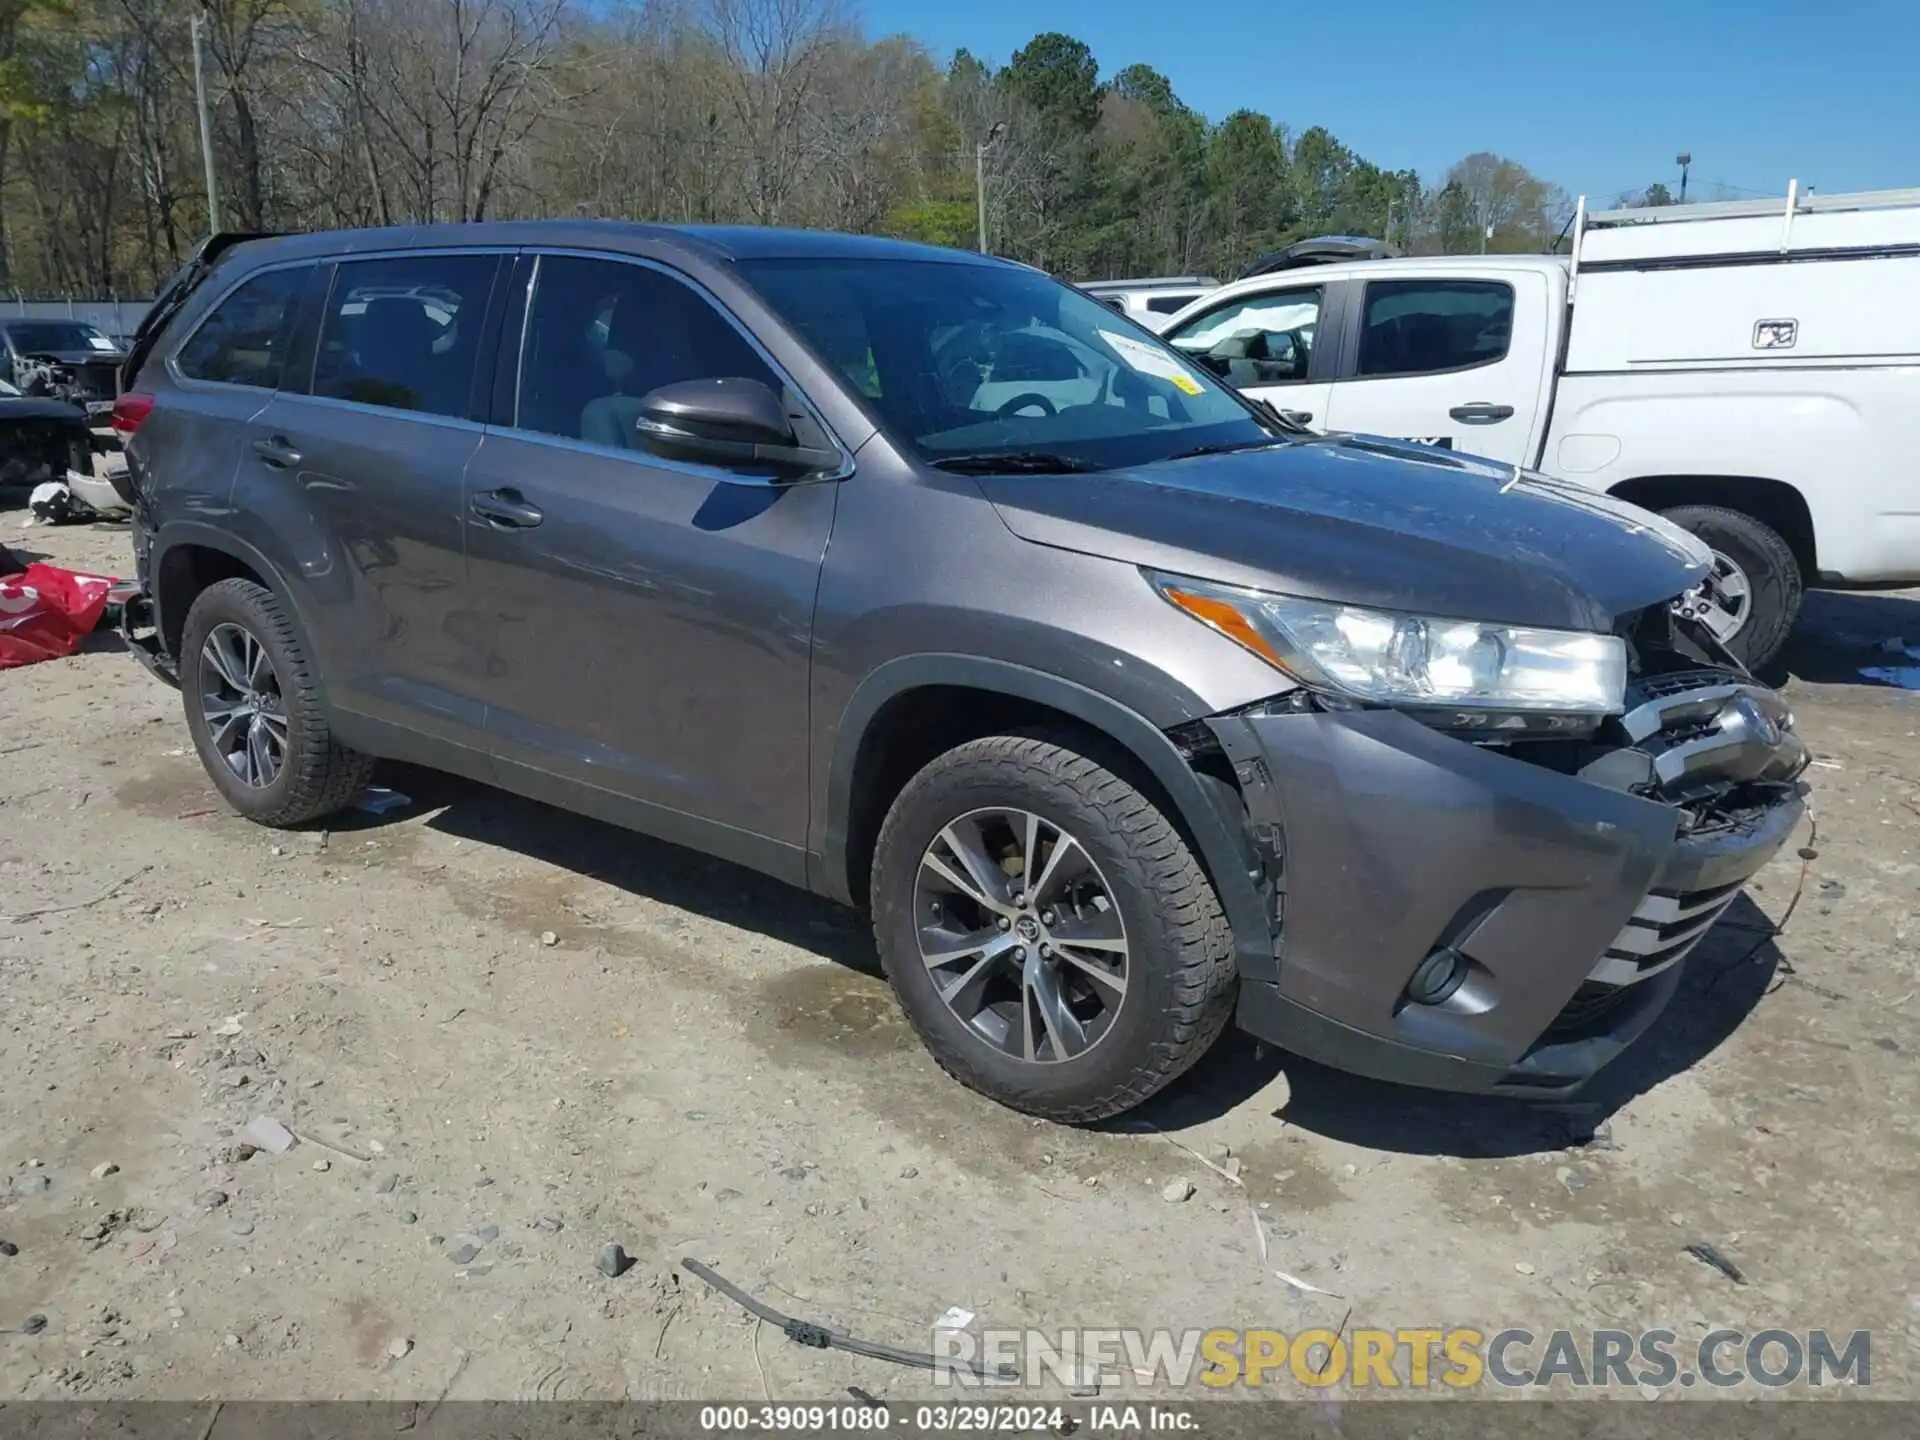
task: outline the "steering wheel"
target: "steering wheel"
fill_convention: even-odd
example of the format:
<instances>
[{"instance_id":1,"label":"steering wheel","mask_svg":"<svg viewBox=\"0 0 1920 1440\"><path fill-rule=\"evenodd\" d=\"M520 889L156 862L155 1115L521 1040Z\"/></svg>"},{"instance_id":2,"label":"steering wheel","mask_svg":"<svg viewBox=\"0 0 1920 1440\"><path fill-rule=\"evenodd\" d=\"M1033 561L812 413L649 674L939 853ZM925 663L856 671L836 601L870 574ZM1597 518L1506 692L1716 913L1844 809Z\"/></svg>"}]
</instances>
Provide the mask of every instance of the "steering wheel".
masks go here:
<instances>
[{"instance_id":1,"label":"steering wheel","mask_svg":"<svg viewBox=\"0 0 1920 1440\"><path fill-rule=\"evenodd\" d=\"M998 407L995 413L997 417L1009 417L1015 415L1028 408L1037 406L1045 416L1054 416L1057 412L1056 407L1047 397L1036 392L1028 392L1014 397Z\"/></svg>"}]
</instances>

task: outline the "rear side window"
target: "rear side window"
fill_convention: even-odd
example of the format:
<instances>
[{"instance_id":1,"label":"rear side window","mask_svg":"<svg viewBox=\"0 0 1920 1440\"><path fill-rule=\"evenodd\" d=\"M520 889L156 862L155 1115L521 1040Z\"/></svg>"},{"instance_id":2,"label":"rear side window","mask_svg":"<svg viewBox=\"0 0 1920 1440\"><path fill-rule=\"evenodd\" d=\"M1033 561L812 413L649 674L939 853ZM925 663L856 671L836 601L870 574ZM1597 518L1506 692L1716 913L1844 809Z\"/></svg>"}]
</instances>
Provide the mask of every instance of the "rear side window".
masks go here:
<instances>
[{"instance_id":1,"label":"rear side window","mask_svg":"<svg viewBox=\"0 0 1920 1440\"><path fill-rule=\"evenodd\" d=\"M781 394L783 384L753 347L711 303L685 283L651 267L579 256L542 256L527 323L516 416L517 427L620 449L639 449L637 425L642 398L662 386L695 379L742 378L757 380Z\"/></svg>"},{"instance_id":2,"label":"rear side window","mask_svg":"<svg viewBox=\"0 0 1920 1440\"><path fill-rule=\"evenodd\" d=\"M313 384L316 395L411 412L454 417L468 415L486 305L498 261L497 256L429 254L340 263L322 321Z\"/></svg>"},{"instance_id":3,"label":"rear side window","mask_svg":"<svg viewBox=\"0 0 1920 1440\"><path fill-rule=\"evenodd\" d=\"M1147 309L1152 312L1162 314L1173 314L1185 308L1196 297L1178 294L1163 294L1149 297L1146 302Z\"/></svg>"},{"instance_id":4,"label":"rear side window","mask_svg":"<svg viewBox=\"0 0 1920 1440\"><path fill-rule=\"evenodd\" d=\"M1514 292L1508 284L1485 281L1405 280L1370 282L1367 287L1357 374L1362 377L1407 375L1464 369L1496 362L1508 353L1513 322Z\"/></svg>"},{"instance_id":5,"label":"rear side window","mask_svg":"<svg viewBox=\"0 0 1920 1440\"><path fill-rule=\"evenodd\" d=\"M218 303L179 351L174 364L181 375L189 379L269 389L280 386L294 313L312 266L267 271L245 282Z\"/></svg>"}]
</instances>

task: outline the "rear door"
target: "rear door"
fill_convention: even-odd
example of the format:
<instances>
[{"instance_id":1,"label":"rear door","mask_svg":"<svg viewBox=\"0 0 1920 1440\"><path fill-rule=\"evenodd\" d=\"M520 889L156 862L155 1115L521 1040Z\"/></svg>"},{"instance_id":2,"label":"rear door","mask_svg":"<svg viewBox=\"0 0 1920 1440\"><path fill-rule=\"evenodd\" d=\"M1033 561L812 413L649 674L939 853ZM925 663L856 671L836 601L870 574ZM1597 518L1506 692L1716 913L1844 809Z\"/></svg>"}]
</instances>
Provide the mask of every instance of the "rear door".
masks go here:
<instances>
[{"instance_id":1,"label":"rear door","mask_svg":"<svg viewBox=\"0 0 1920 1440\"><path fill-rule=\"evenodd\" d=\"M795 388L717 301L675 271L639 258L545 252L534 271L518 354L502 353L508 396L469 469L466 524L493 765L503 785L786 874L802 875L807 816L808 711L813 605L839 488L831 478L779 483L761 474L662 459L638 448L639 399L660 386L699 378L750 377L784 393L797 424L818 424Z\"/></svg>"},{"instance_id":2,"label":"rear door","mask_svg":"<svg viewBox=\"0 0 1920 1440\"><path fill-rule=\"evenodd\" d=\"M1355 279L1355 322L1349 327L1327 417L1330 429L1412 440L1509 463L1526 464L1546 373L1548 276L1536 271L1511 270L1497 275L1409 274L1396 262L1391 278Z\"/></svg>"},{"instance_id":3,"label":"rear door","mask_svg":"<svg viewBox=\"0 0 1920 1440\"><path fill-rule=\"evenodd\" d=\"M183 520L227 513L251 419L268 406L287 369L290 339L305 288L316 279L316 264L308 260L253 271L237 283L230 283L167 358L147 364L138 378L158 399L129 446L129 462L139 494L155 493L146 476L163 477L167 511L160 520Z\"/></svg>"},{"instance_id":4,"label":"rear door","mask_svg":"<svg viewBox=\"0 0 1920 1440\"><path fill-rule=\"evenodd\" d=\"M1165 332L1163 338L1194 361L1248 396L1266 401L1303 425L1326 429L1335 355L1321 340L1337 337L1342 283L1323 278L1277 285L1227 298Z\"/></svg>"},{"instance_id":5,"label":"rear door","mask_svg":"<svg viewBox=\"0 0 1920 1440\"><path fill-rule=\"evenodd\" d=\"M476 414L497 276L510 257L499 251L409 251L333 264L330 285L302 323L311 327L311 370L291 378L248 426L234 492L235 513L299 549L292 559L307 598L320 666L336 708L392 728L375 749L406 756L408 733L461 743L484 754L484 709L469 628L463 475L483 431Z\"/></svg>"}]
</instances>

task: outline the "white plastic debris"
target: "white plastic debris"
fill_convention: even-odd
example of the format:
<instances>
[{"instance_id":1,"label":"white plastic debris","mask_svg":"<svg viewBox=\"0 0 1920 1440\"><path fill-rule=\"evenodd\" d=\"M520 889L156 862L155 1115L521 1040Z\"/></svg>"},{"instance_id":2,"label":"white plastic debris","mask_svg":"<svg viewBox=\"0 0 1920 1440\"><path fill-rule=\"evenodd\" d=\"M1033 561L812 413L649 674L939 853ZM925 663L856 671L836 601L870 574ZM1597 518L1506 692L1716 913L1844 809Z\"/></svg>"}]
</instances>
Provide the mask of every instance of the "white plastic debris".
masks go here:
<instances>
[{"instance_id":1,"label":"white plastic debris","mask_svg":"<svg viewBox=\"0 0 1920 1440\"><path fill-rule=\"evenodd\" d=\"M68 485L59 481L49 481L35 487L29 495L29 509L34 518L41 524L79 523L95 518L91 508L73 494Z\"/></svg>"},{"instance_id":2,"label":"white plastic debris","mask_svg":"<svg viewBox=\"0 0 1920 1440\"><path fill-rule=\"evenodd\" d=\"M226 1017L213 1033L219 1036L228 1037L239 1035L242 1030L242 1023L246 1012L241 1012Z\"/></svg>"},{"instance_id":3,"label":"white plastic debris","mask_svg":"<svg viewBox=\"0 0 1920 1440\"><path fill-rule=\"evenodd\" d=\"M1306 1293L1325 1295L1335 1298L1343 1298L1336 1292L1323 1288L1280 1270L1273 1270L1275 1276L1291 1287Z\"/></svg>"},{"instance_id":4,"label":"white plastic debris","mask_svg":"<svg viewBox=\"0 0 1920 1440\"><path fill-rule=\"evenodd\" d=\"M971 1324L975 1318L975 1313L962 1307L956 1305L951 1307L935 1320L934 1329L960 1330Z\"/></svg>"},{"instance_id":5,"label":"white plastic debris","mask_svg":"<svg viewBox=\"0 0 1920 1440\"><path fill-rule=\"evenodd\" d=\"M258 1116L245 1128L244 1137L248 1142L275 1155L283 1154L294 1145L294 1135L279 1122L269 1117Z\"/></svg>"}]
</instances>

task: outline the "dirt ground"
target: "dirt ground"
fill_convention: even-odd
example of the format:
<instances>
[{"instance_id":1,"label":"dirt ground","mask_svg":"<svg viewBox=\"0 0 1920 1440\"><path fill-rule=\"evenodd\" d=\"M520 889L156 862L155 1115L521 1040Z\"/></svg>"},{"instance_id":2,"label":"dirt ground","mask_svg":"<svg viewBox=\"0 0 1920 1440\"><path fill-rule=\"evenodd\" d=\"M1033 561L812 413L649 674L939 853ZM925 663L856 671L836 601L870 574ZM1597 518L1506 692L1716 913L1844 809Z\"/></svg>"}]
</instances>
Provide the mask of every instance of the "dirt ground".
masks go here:
<instances>
[{"instance_id":1,"label":"dirt ground","mask_svg":"<svg viewBox=\"0 0 1920 1440\"><path fill-rule=\"evenodd\" d=\"M1688 1344L1712 1328L1873 1331L1873 1395L1920 1397L1908 1357L1920 1335L1920 1169L1915 1159L1920 1024L1920 695L1859 678L1887 636L1920 642L1920 598L1814 596L1787 687L1815 753L1813 859L1785 851L1691 960L1683 993L1660 1027L1598 1081L1585 1111L1430 1096L1342 1077L1232 1039L1175 1093L1103 1133L1033 1123L976 1098L939 1074L896 1013L860 918L740 870L482 788L407 769L380 777L412 803L292 835L250 826L221 807L190 747L177 699L103 634L77 657L0 675L0 1241L0 1328L45 1315L41 1332L0 1334L0 1398L822 1398L929 1394L924 1373L790 1344L675 1268L691 1254L784 1311L916 1350L951 1305L989 1326L1278 1327L1672 1328ZM12 509L0 518L16 551L110 573L130 567L125 529L109 525L22 529ZM302 1138L284 1155L238 1149L254 1116L274 1117ZM1707 1240L1741 1267L1741 1285L1684 1252ZM608 1241L636 1262L616 1279L595 1268ZM1334 1294L1296 1290L1277 1269Z\"/></svg>"}]
</instances>

